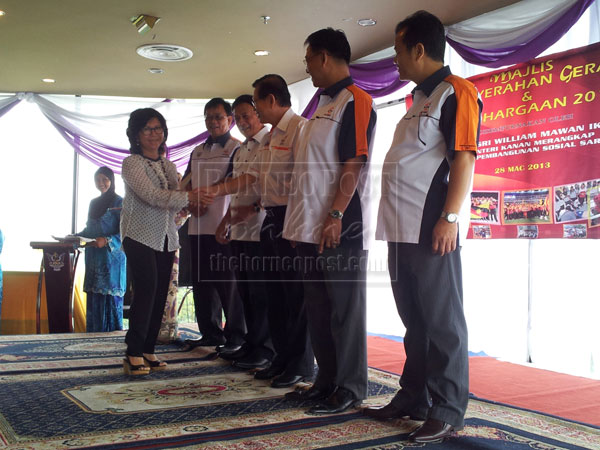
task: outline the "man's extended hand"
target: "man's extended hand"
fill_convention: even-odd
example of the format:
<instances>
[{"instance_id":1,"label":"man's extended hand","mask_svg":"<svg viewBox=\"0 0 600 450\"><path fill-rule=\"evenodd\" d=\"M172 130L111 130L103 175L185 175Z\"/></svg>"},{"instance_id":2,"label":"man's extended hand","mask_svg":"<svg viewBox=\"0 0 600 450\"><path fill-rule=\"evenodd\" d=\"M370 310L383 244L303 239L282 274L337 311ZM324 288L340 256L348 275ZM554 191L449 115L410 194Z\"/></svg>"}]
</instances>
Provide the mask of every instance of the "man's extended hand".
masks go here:
<instances>
[{"instance_id":1,"label":"man's extended hand","mask_svg":"<svg viewBox=\"0 0 600 450\"><path fill-rule=\"evenodd\" d=\"M218 192L218 188L215 184L215 186L206 186L198 188L197 192L198 200L202 205L207 206L212 204Z\"/></svg>"}]
</instances>

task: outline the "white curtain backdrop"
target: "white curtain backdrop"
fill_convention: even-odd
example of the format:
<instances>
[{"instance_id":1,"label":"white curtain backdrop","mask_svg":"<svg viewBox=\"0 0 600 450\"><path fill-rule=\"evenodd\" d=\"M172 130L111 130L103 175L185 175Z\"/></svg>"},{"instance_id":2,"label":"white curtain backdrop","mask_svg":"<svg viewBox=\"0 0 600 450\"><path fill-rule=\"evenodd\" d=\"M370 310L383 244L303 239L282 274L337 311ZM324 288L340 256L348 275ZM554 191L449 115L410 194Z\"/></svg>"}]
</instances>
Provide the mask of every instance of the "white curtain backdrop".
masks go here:
<instances>
[{"instance_id":1,"label":"white curtain backdrop","mask_svg":"<svg viewBox=\"0 0 600 450\"><path fill-rule=\"evenodd\" d=\"M480 49L495 49L517 45L522 42L532 39L554 22L576 3L576 0L523 0L514 4L505 7L461 22L447 27L447 36L455 41L468 46Z\"/></svg>"}]
</instances>

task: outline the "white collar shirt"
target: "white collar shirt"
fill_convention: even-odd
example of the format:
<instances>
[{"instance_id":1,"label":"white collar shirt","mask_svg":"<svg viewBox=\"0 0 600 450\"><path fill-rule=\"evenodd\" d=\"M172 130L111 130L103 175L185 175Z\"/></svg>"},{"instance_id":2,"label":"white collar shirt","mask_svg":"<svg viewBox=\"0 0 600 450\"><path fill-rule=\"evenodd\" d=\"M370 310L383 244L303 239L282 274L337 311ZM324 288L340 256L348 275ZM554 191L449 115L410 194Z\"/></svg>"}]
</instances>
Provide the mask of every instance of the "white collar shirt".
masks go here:
<instances>
[{"instance_id":1,"label":"white collar shirt","mask_svg":"<svg viewBox=\"0 0 600 450\"><path fill-rule=\"evenodd\" d=\"M259 183L256 182L246 187L242 192L231 195L230 208L232 223L230 236L232 240L249 241L259 242L260 238L260 230L266 213L263 210L243 221L236 223L236 208L251 205L259 201L260 197L260 190ZM268 128L263 127L259 132L241 144L240 148L236 152L233 158L233 167L232 178L237 178L248 173L250 168L254 163L259 153L266 144L268 144L269 134Z\"/></svg>"},{"instance_id":2,"label":"white collar shirt","mask_svg":"<svg viewBox=\"0 0 600 450\"><path fill-rule=\"evenodd\" d=\"M305 123L306 119L296 114L290 107L282 117L277 125L272 128L266 146L262 149L249 172L259 178L261 194L261 203L263 207L271 207L287 205L290 188L291 176L294 164L296 150L302 128Z\"/></svg>"},{"instance_id":3,"label":"white collar shirt","mask_svg":"<svg viewBox=\"0 0 600 450\"><path fill-rule=\"evenodd\" d=\"M212 143L206 142L196 147L192 153L191 158L192 188L212 185L221 181L227 174L229 167L231 157L240 144L238 140L230 137L226 142L224 146L217 142ZM203 215L199 217L191 216L189 220L188 233L191 235L214 235L217 227L226 213L229 203L229 197L218 197L208 208L208 211Z\"/></svg>"}]
</instances>

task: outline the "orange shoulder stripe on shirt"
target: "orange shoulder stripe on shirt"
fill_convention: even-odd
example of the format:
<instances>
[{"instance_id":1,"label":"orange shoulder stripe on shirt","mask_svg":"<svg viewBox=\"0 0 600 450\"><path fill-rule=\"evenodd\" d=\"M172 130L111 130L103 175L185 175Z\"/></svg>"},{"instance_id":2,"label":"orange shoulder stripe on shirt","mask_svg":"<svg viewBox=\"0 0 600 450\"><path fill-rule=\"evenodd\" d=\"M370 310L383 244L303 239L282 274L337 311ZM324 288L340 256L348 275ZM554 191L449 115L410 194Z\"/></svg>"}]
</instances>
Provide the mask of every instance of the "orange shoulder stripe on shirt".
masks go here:
<instances>
[{"instance_id":1,"label":"orange shoulder stripe on shirt","mask_svg":"<svg viewBox=\"0 0 600 450\"><path fill-rule=\"evenodd\" d=\"M361 89L354 85L351 85L346 87L353 95L354 99L355 117L355 122L356 156L366 155L367 157L369 151L367 139L367 131L371 115L372 105L372 97Z\"/></svg>"},{"instance_id":2,"label":"orange shoulder stripe on shirt","mask_svg":"<svg viewBox=\"0 0 600 450\"><path fill-rule=\"evenodd\" d=\"M479 121L479 114L478 95L475 86L469 81L454 75L450 75L444 79L453 86L455 92L457 105L455 131L455 151L477 151L477 133Z\"/></svg>"}]
</instances>

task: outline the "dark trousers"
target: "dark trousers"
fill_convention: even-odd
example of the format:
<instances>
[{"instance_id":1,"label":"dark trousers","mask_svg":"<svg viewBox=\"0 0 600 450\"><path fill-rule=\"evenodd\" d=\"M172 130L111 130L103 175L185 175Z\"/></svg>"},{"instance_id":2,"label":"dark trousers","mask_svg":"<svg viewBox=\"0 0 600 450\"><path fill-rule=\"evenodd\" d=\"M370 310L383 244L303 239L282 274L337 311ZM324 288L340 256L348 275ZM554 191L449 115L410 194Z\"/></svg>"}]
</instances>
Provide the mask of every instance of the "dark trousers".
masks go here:
<instances>
[{"instance_id":1,"label":"dark trousers","mask_svg":"<svg viewBox=\"0 0 600 450\"><path fill-rule=\"evenodd\" d=\"M189 235L191 248L193 294L197 321L201 334L205 337L236 345L243 345L246 330L243 307L238 294L233 271L229 264L231 249L229 245L222 245L217 242L214 235ZM224 311L226 323L224 328L222 324L222 311Z\"/></svg>"},{"instance_id":2,"label":"dark trousers","mask_svg":"<svg viewBox=\"0 0 600 450\"><path fill-rule=\"evenodd\" d=\"M458 427L462 426L468 400L468 338L463 306L460 249L442 256L432 254L431 246L425 245L389 242L388 247L388 261L393 292L399 314L406 329L404 343L407 357L400 382L401 389L392 402L405 411L425 415L429 412L429 417L446 422Z\"/></svg>"},{"instance_id":3,"label":"dark trousers","mask_svg":"<svg viewBox=\"0 0 600 450\"><path fill-rule=\"evenodd\" d=\"M314 356L310 340L305 309L301 273L293 268L293 263L297 254L288 241L282 238L283 223L285 216L286 206L267 208L267 215L264 220L261 230L260 242L264 264L264 274L267 280L266 284L268 300L268 320L271 337L276 354L273 364L284 369L285 374L293 375L312 376L314 369Z\"/></svg>"},{"instance_id":4,"label":"dark trousers","mask_svg":"<svg viewBox=\"0 0 600 450\"><path fill-rule=\"evenodd\" d=\"M133 299L129 313L129 328L125 338L127 346L127 354L134 356L140 356L144 353L153 354L163 315L169 287L175 252L167 252L167 241L163 251L156 251L145 245L126 237L123 241L123 245L132 278L133 292Z\"/></svg>"},{"instance_id":5,"label":"dark trousers","mask_svg":"<svg viewBox=\"0 0 600 450\"><path fill-rule=\"evenodd\" d=\"M237 259L235 274L237 281L237 289L242 302L247 332L244 346L247 352L252 356L265 358L271 360L274 354L273 347L270 336L267 314L267 296L261 258L260 242L238 241L231 241L233 259Z\"/></svg>"},{"instance_id":6,"label":"dark trousers","mask_svg":"<svg viewBox=\"0 0 600 450\"><path fill-rule=\"evenodd\" d=\"M296 248L305 266L303 273L304 281L304 297L312 346L319 368L315 385L321 387L334 385L348 389L359 399L367 398L367 390L366 299L366 265L368 252L354 247L340 247L333 249L325 249L320 256L317 252L317 246L313 244L298 244Z\"/></svg>"}]
</instances>

